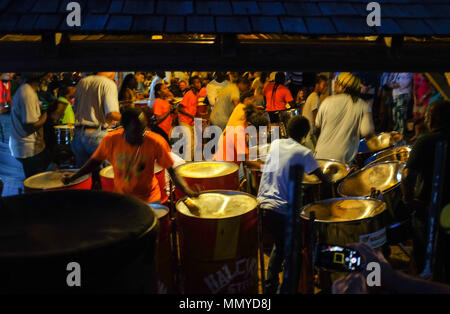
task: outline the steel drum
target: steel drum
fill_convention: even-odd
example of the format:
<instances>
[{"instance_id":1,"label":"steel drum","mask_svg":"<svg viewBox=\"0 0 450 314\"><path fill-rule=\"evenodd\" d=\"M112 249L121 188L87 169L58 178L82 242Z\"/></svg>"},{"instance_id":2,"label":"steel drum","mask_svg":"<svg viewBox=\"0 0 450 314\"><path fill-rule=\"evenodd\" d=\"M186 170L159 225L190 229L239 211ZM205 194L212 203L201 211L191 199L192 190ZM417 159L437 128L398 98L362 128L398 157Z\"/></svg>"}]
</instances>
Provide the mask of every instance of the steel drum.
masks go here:
<instances>
[{"instance_id":1,"label":"steel drum","mask_svg":"<svg viewBox=\"0 0 450 314\"><path fill-rule=\"evenodd\" d=\"M337 198L324 200L310 204L304 207L301 212L301 225L303 243L306 249L302 251L302 268L300 282L300 292L307 287L312 276L311 270L314 269L310 263L315 250L309 246L311 234L314 234L314 244L323 243L332 245L347 246L353 243L365 243L373 248L380 248L387 242L386 219L386 205L383 201L369 198L355 197L349 197L347 198ZM320 269L318 272L318 282L319 288L326 292L331 289L332 282L346 275L342 273L331 273ZM311 212L315 213L314 231L311 230L309 221Z\"/></svg>"},{"instance_id":2,"label":"steel drum","mask_svg":"<svg viewBox=\"0 0 450 314\"><path fill-rule=\"evenodd\" d=\"M157 288L158 294L167 294L176 293L174 261L171 244L171 233L172 223L169 214L169 209L165 206L159 204L151 203L148 204L153 211L159 222L158 238L157 261L157 272L158 286Z\"/></svg>"},{"instance_id":3,"label":"steel drum","mask_svg":"<svg viewBox=\"0 0 450 314\"><path fill-rule=\"evenodd\" d=\"M184 292L190 294L256 294L258 290L258 264L257 259L258 255L257 212L258 203L255 197L248 194L236 191L211 191L200 194L199 198L190 200L200 209L198 213L193 214L180 199L177 204L177 222L180 245L181 271L183 279Z\"/></svg>"},{"instance_id":4,"label":"steel drum","mask_svg":"<svg viewBox=\"0 0 450 314\"><path fill-rule=\"evenodd\" d=\"M180 176L183 177L187 184L192 187L197 185L200 191L217 190L239 190L239 166L234 163L221 161L203 161L201 162L189 162L175 168L175 172ZM176 197L179 199L185 196L179 189L176 189Z\"/></svg>"},{"instance_id":5,"label":"steel drum","mask_svg":"<svg viewBox=\"0 0 450 314\"><path fill-rule=\"evenodd\" d=\"M321 169L324 174L331 174L331 180L332 184L328 190L324 186L317 176L313 174L309 175L305 173L303 178L304 196L304 204L312 203L313 202L328 198L337 197L337 183L347 176L349 172L349 166L341 162L334 160L320 159L316 159Z\"/></svg>"},{"instance_id":6,"label":"steel drum","mask_svg":"<svg viewBox=\"0 0 450 314\"><path fill-rule=\"evenodd\" d=\"M208 105L204 103L205 98L204 97L200 97L198 101L197 111L197 115L201 117L204 116L208 115Z\"/></svg>"},{"instance_id":7,"label":"steel drum","mask_svg":"<svg viewBox=\"0 0 450 314\"><path fill-rule=\"evenodd\" d=\"M375 153L392 147L402 145L404 142L402 133L394 132L386 132L375 135L370 138L361 140L359 145L358 154L356 158L359 167L362 168L366 159Z\"/></svg>"},{"instance_id":8,"label":"steel drum","mask_svg":"<svg viewBox=\"0 0 450 314\"><path fill-rule=\"evenodd\" d=\"M388 213L389 211L388 220L389 227L388 232L388 241L393 244L400 241L399 239L403 237L399 235L402 231L397 230L403 230L406 232L409 227L411 215L411 210L403 207L401 200L401 193L400 186L402 179L402 174L406 164L399 162L383 162L369 165L357 172L347 177L338 187L338 193L342 196L370 196L374 189L381 192L380 198L386 202Z\"/></svg>"},{"instance_id":9,"label":"steel drum","mask_svg":"<svg viewBox=\"0 0 450 314\"><path fill-rule=\"evenodd\" d=\"M130 196L99 191L67 190L21 195L3 198L0 225L0 293L47 293L58 294L65 293L72 294L95 293L130 293L139 294L156 292L155 258L158 222L150 208L144 203ZM76 263L80 266L81 286L69 287L66 281L73 282L77 266L69 263Z\"/></svg>"},{"instance_id":10,"label":"steel drum","mask_svg":"<svg viewBox=\"0 0 450 314\"><path fill-rule=\"evenodd\" d=\"M165 169L160 166L155 162L154 170L154 174L157 180L159 185L161 196L161 203L164 203L168 201L168 197L166 189L167 186L166 181L165 173ZM112 192L114 192L114 171L112 165L102 169L100 172L100 178L102 186L102 190Z\"/></svg>"},{"instance_id":11,"label":"steel drum","mask_svg":"<svg viewBox=\"0 0 450 314\"><path fill-rule=\"evenodd\" d=\"M55 125L54 128L56 135L57 144L60 145L70 145L73 139L74 135L74 126L68 125Z\"/></svg>"},{"instance_id":12,"label":"steel drum","mask_svg":"<svg viewBox=\"0 0 450 314\"><path fill-rule=\"evenodd\" d=\"M44 172L33 176L26 179L23 184L24 184L25 192L28 193L32 193L46 191L77 189L87 190L91 189L92 183L90 174L81 177L70 184L64 185L62 181L62 176L64 172L72 172L74 173L78 170L65 170L63 171L54 171Z\"/></svg>"},{"instance_id":13,"label":"steel drum","mask_svg":"<svg viewBox=\"0 0 450 314\"><path fill-rule=\"evenodd\" d=\"M408 161L411 150L411 146L399 146L401 147L396 147L387 149L373 155L372 157L368 158L365 162L365 166L366 166L370 164L378 163L388 161L396 161L405 163Z\"/></svg>"},{"instance_id":14,"label":"steel drum","mask_svg":"<svg viewBox=\"0 0 450 314\"><path fill-rule=\"evenodd\" d=\"M251 164L244 162L244 168L248 184L248 189L247 189L249 193L256 196L258 192L262 175L263 168L265 164L270 148L270 144L260 145L254 146L249 148L249 154L250 158L254 158L262 164L259 165Z\"/></svg>"},{"instance_id":15,"label":"steel drum","mask_svg":"<svg viewBox=\"0 0 450 314\"><path fill-rule=\"evenodd\" d=\"M144 108L148 106L148 99L145 99L141 100L134 102L135 106L142 108Z\"/></svg>"}]
</instances>

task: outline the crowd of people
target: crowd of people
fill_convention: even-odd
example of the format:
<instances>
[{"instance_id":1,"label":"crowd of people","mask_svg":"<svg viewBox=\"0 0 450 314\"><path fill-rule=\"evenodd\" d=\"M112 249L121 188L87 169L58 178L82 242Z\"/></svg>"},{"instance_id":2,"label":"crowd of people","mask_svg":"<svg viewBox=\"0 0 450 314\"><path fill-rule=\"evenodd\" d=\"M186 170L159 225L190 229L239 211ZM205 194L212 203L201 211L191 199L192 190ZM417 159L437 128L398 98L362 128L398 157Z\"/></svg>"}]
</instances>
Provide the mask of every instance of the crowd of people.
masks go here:
<instances>
[{"instance_id":1,"label":"crowd of people","mask_svg":"<svg viewBox=\"0 0 450 314\"><path fill-rule=\"evenodd\" d=\"M278 277L283 259L284 223L289 199L288 172L292 165L301 164L307 174L315 174L325 183L330 181L327 174L322 173L316 159L332 159L354 166L361 139L382 131L395 131L403 135L413 146L404 183L404 203L409 204L421 200L422 223L426 224L426 203L430 202L434 144L439 140L448 140L450 122L449 102L443 101L424 73L376 73L228 72L178 72L134 73L99 72L88 75L79 73L41 73L5 74L0 89L2 107L11 111L12 128L10 142L11 154L22 163L26 178L48 169L51 164L57 162L52 129L56 124L73 125L75 130L71 146L79 172L64 176L63 181L67 184L88 173L94 173L106 161L113 165L116 192L133 195L149 203L160 201L161 194L154 175L155 162L168 170L174 182L193 197L199 193L194 187L188 187L173 169L174 162L170 154L174 127L183 125L189 132L185 139L189 151L184 154L186 160L194 160L194 118L199 117L222 130L213 160L231 161L241 165L241 161L249 162L247 142L236 140L246 136L245 129L250 126L280 125L286 129L286 136L273 142L278 150L270 149L264 165L269 166L277 160L279 166L276 170L263 173L257 197L263 211L267 228L274 235L275 243L271 256L266 284L267 291L272 293L278 290ZM21 77L21 85L14 91L11 83ZM446 167L446 185L448 191L450 177L450 167ZM286 113L291 110L297 110L293 118L286 120ZM207 113L199 111L200 104L208 106ZM230 128L241 128L239 132L230 132ZM419 180L423 185L415 187ZM446 204L450 201L445 195Z\"/></svg>"}]
</instances>

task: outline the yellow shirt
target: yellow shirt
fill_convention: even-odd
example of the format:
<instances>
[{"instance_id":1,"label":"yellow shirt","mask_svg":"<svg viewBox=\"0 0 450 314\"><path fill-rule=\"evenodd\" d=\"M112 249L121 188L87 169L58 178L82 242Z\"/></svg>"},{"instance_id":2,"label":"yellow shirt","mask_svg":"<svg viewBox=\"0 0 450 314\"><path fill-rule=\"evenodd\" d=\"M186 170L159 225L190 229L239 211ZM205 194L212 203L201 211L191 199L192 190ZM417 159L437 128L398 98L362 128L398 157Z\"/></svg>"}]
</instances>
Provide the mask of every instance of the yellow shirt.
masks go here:
<instances>
[{"instance_id":1,"label":"yellow shirt","mask_svg":"<svg viewBox=\"0 0 450 314\"><path fill-rule=\"evenodd\" d=\"M245 105L241 103L239 103L234 109L228 121L227 126L235 126L240 125L243 123L241 122L246 120L245 111L244 112Z\"/></svg>"}]
</instances>

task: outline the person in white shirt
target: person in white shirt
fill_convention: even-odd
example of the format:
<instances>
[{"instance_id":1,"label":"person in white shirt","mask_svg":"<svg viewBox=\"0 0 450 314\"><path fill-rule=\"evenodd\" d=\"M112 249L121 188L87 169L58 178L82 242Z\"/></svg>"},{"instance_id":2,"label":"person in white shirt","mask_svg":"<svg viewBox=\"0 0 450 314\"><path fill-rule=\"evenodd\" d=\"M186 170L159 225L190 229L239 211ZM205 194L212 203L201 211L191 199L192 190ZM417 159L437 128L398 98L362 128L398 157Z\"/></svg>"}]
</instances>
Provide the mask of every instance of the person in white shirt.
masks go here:
<instances>
[{"instance_id":1,"label":"person in white shirt","mask_svg":"<svg viewBox=\"0 0 450 314\"><path fill-rule=\"evenodd\" d=\"M95 151L103 138L107 134L106 130L112 123L119 122L121 118L118 97L118 90L114 80L116 72L100 72L95 75L92 75L82 79L77 85L77 89L74 102L75 124L75 131L74 138L71 144L72 149L75 156L77 167L83 166Z\"/></svg>"},{"instance_id":2,"label":"person in white shirt","mask_svg":"<svg viewBox=\"0 0 450 314\"><path fill-rule=\"evenodd\" d=\"M157 74L152 81L152 82L149 88L149 94L148 107L153 108L153 105L156 100L155 94L154 90L156 85L165 82L166 84L168 83L164 81L166 77L166 73L164 72L159 72L155 73Z\"/></svg>"},{"instance_id":3,"label":"person in white shirt","mask_svg":"<svg viewBox=\"0 0 450 314\"><path fill-rule=\"evenodd\" d=\"M215 105L217 96L219 91L226 86L230 84L230 83L231 82L226 79L227 77L225 72L216 72L214 80L209 83L206 87L207 94L207 98L209 103L212 107Z\"/></svg>"},{"instance_id":4,"label":"person in white shirt","mask_svg":"<svg viewBox=\"0 0 450 314\"><path fill-rule=\"evenodd\" d=\"M218 94L214 108L212 110L210 118L212 126L213 125L219 126L223 131L234 109L239 103L241 93L248 91L250 87L250 83L247 79L243 78L237 78L236 76L234 82L221 89Z\"/></svg>"},{"instance_id":5,"label":"person in white shirt","mask_svg":"<svg viewBox=\"0 0 450 314\"><path fill-rule=\"evenodd\" d=\"M321 94L328 88L327 79L325 76L318 76L316 80L315 89L308 97L302 111L302 115L307 118L310 124L311 129L307 136L305 140L305 146L313 150L314 150L317 140L314 134L315 121L319 107Z\"/></svg>"},{"instance_id":6,"label":"person in white shirt","mask_svg":"<svg viewBox=\"0 0 450 314\"><path fill-rule=\"evenodd\" d=\"M396 73L395 78L391 84L393 100L393 106L392 110L393 118L393 130L402 133L404 132L407 116L408 106L412 98L413 85L414 79L414 73Z\"/></svg>"},{"instance_id":7,"label":"person in white shirt","mask_svg":"<svg viewBox=\"0 0 450 314\"><path fill-rule=\"evenodd\" d=\"M268 229L274 239L274 244L270 258L267 277L265 283L266 293L271 294L275 293L280 289L278 276L280 272L284 257L284 247L286 220L287 215L289 212L289 203L290 195L297 192L289 190L289 186L290 170L292 166L301 165L307 174L314 174L324 182L329 183L329 178L322 173L322 171L314 157L312 151L300 144L311 128L309 122L306 118L299 116L295 116L289 120L287 130L289 137L288 139L278 139L272 142L266 162L264 166L257 197L260 207L263 212L263 217L264 227Z\"/></svg>"},{"instance_id":8,"label":"person in white shirt","mask_svg":"<svg viewBox=\"0 0 450 314\"><path fill-rule=\"evenodd\" d=\"M353 161L357 154L361 137L366 137L372 135L374 131L374 125L370 106L363 100L359 97L361 84L359 78L347 72L342 72L336 80L335 85L335 95L327 97L320 105L315 122L316 134L320 133L315 150L315 157L318 159L333 159L348 164Z\"/></svg>"},{"instance_id":9,"label":"person in white shirt","mask_svg":"<svg viewBox=\"0 0 450 314\"><path fill-rule=\"evenodd\" d=\"M26 178L45 171L50 166L50 156L45 148L43 127L47 119L47 112L41 112L41 108L37 92L41 83L47 75L47 73L39 72L25 74L25 83L21 85L15 94L12 102L11 117L11 129L9 145L12 156L22 163L24 173Z\"/></svg>"}]
</instances>

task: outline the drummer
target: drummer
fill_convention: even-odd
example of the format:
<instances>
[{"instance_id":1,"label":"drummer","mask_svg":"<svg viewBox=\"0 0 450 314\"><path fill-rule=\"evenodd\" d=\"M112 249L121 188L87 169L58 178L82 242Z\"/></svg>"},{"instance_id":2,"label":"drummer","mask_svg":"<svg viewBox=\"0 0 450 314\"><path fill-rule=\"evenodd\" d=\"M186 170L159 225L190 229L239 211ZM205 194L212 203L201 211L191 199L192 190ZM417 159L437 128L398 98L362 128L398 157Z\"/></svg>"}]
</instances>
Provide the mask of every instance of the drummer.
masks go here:
<instances>
[{"instance_id":1,"label":"drummer","mask_svg":"<svg viewBox=\"0 0 450 314\"><path fill-rule=\"evenodd\" d=\"M108 160L112 164L114 171L114 186L115 192L123 194L130 194L148 203L155 203L160 202L161 194L157 180L154 174L154 166L156 161L161 167L168 169L170 175L174 182L178 186L189 196L196 196L197 192L185 184L184 180L176 175L172 167L174 163L170 155L168 146L162 138L153 132L146 132L145 129L147 122L144 114L137 108L128 108L123 111L121 122L123 129L111 132L104 137L95 153L81 169L75 175L63 177L63 183L68 184L97 168L104 160Z\"/></svg>"},{"instance_id":2,"label":"drummer","mask_svg":"<svg viewBox=\"0 0 450 314\"><path fill-rule=\"evenodd\" d=\"M410 208L416 209L416 230L414 240L414 254L419 271L423 268L425 255L426 243L426 232L429 218L427 208L431 202L432 198L433 174L434 168L435 148L437 141L446 141L448 145L447 148L447 162L445 166L444 183L442 198L442 205L450 204L450 196L448 192L450 189L450 168L448 160L450 157L450 101L439 100L428 106L425 116L425 123L430 132L419 137L412 148L406 167L402 182L403 202Z\"/></svg>"},{"instance_id":3,"label":"drummer","mask_svg":"<svg viewBox=\"0 0 450 314\"><path fill-rule=\"evenodd\" d=\"M155 101L153 107L153 111L156 118L155 124L164 131L168 138L170 138L171 129L172 129L173 118L175 110L170 101L173 101L174 97L172 93L164 82L162 83L156 84L154 91L155 93Z\"/></svg>"},{"instance_id":4,"label":"drummer","mask_svg":"<svg viewBox=\"0 0 450 314\"><path fill-rule=\"evenodd\" d=\"M305 118L300 116L295 116L289 120L287 128L289 138L285 139L278 139L272 142L271 146L262 175L258 195L258 201L263 212L263 217L264 225L272 235L274 239L274 244L270 258L265 286L268 294L275 294L279 288L279 273L281 272L284 255L285 225L286 216L288 212L288 207L290 195L293 191L288 191L289 181L289 172L291 167L295 165L302 165L305 173L315 175L323 182L327 184L330 183L330 179L324 175L311 150L300 144L307 135L310 129L309 121Z\"/></svg>"},{"instance_id":5,"label":"drummer","mask_svg":"<svg viewBox=\"0 0 450 314\"><path fill-rule=\"evenodd\" d=\"M281 110L289 109L296 104L289 89L284 85L286 78L284 72L277 72L275 76L274 82L269 83L265 86L263 90L263 94L265 98L266 106L266 110L269 114L271 123L276 123L280 122L278 116L274 113Z\"/></svg>"}]
</instances>

